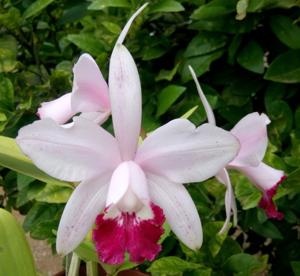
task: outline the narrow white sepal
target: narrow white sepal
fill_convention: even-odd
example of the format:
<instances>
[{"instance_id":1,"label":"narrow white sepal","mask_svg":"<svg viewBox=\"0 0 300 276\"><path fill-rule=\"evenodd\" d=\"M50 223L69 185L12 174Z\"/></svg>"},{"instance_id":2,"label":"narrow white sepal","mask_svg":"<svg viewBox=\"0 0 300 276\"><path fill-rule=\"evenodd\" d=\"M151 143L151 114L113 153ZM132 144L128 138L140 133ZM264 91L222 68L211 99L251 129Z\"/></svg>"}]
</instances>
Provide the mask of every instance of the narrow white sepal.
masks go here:
<instances>
[{"instance_id":1,"label":"narrow white sepal","mask_svg":"<svg viewBox=\"0 0 300 276\"><path fill-rule=\"evenodd\" d=\"M207 116L208 122L211 124L216 125L215 117L213 111L204 94L202 90L196 75L195 72L191 66L189 65L188 67L196 85L197 90L203 105Z\"/></svg>"}]
</instances>

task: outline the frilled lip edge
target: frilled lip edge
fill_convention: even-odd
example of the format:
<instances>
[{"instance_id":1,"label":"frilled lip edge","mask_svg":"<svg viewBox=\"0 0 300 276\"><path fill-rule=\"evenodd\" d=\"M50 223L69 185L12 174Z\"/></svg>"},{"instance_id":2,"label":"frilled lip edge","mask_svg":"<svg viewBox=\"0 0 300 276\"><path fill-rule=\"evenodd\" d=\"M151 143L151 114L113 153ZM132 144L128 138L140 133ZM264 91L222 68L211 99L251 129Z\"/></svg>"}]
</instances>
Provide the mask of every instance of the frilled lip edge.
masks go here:
<instances>
[{"instance_id":1,"label":"frilled lip edge","mask_svg":"<svg viewBox=\"0 0 300 276\"><path fill-rule=\"evenodd\" d=\"M165 217L161 208L151 202L151 207L153 214L153 218L149 219L140 219L136 213L120 212L115 218L105 217L110 208L106 208L103 213L99 214L96 219L95 226L93 230L93 239L100 261L113 265L122 264L125 259L125 253L129 253L129 261L136 263L141 263L146 260L153 261L161 249L161 245L157 243L164 232L163 225L165 221Z\"/></svg>"},{"instance_id":2,"label":"frilled lip edge","mask_svg":"<svg viewBox=\"0 0 300 276\"><path fill-rule=\"evenodd\" d=\"M278 211L276 206L273 200L273 198L275 195L277 191L278 186L287 178L285 175L281 177L281 178L271 189L267 190L263 193L262 197L259 203L259 207L263 209L264 209L265 212L268 218L274 219L281 220L284 218L284 214L283 213Z\"/></svg>"}]
</instances>

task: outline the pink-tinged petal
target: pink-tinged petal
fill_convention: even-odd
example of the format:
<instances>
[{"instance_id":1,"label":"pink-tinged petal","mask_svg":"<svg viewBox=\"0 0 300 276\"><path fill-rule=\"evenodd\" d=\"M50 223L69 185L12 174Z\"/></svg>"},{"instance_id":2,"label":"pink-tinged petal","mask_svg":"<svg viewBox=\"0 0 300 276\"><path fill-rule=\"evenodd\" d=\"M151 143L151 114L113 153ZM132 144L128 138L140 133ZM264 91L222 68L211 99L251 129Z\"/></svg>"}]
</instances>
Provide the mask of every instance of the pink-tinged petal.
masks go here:
<instances>
[{"instance_id":1,"label":"pink-tinged petal","mask_svg":"<svg viewBox=\"0 0 300 276\"><path fill-rule=\"evenodd\" d=\"M107 197L106 206L115 205L117 204L119 209L123 212L135 212L139 210L143 204L149 204L149 195L148 191L146 178L141 168L135 163L131 161L127 161L121 163L114 171L111 180Z\"/></svg>"},{"instance_id":2,"label":"pink-tinged petal","mask_svg":"<svg viewBox=\"0 0 300 276\"><path fill-rule=\"evenodd\" d=\"M237 223L237 209L235 200L231 183L230 178L226 169L224 167L216 176L216 178L222 183L226 186L225 201L226 219L222 228L219 233L219 234L223 234L228 228L230 223L231 211L233 212L234 222L234 227Z\"/></svg>"},{"instance_id":3,"label":"pink-tinged petal","mask_svg":"<svg viewBox=\"0 0 300 276\"><path fill-rule=\"evenodd\" d=\"M109 117L111 113L110 111L105 111L107 112L86 112L81 114L80 117L90 120L96 123L97 124L102 125Z\"/></svg>"},{"instance_id":4,"label":"pink-tinged petal","mask_svg":"<svg viewBox=\"0 0 300 276\"><path fill-rule=\"evenodd\" d=\"M205 95L202 90L199 82L195 73L195 72L191 66L189 65L188 67L195 83L196 85L197 90L203 105L205 110L208 121L211 124L216 125L215 117L212 109L205 96Z\"/></svg>"},{"instance_id":5,"label":"pink-tinged petal","mask_svg":"<svg viewBox=\"0 0 300 276\"><path fill-rule=\"evenodd\" d=\"M100 214L104 209L110 175L108 174L80 183L72 194L64 210L58 227L56 247L58 253L67 254L75 249L85 237L90 229L91 229L98 214Z\"/></svg>"},{"instance_id":6,"label":"pink-tinged petal","mask_svg":"<svg viewBox=\"0 0 300 276\"><path fill-rule=\"evenodd\" d=\"M127 22L119 36L117 41L116 44L123 44L125 38L128 32L130 27L135 19L145 8L148 4L149 3L146 3L140 7L131 17Z\"/></svg>"},{"instance_id":7,"label":"pink-tinged petal","mask_svg":"<svg viewBox=\"0 0 300 276\"><path fill-rule=\"evenodd\" d=\"M144 141L138 150L136 161L146 171L166 177L172 181L180 183L185 183L202 181L214 175L229 162L234 158L237 153L239 148L239 144L236 138L227 131L216 127L210 124L204 124L197 128L190 122L184 119L176 119L152 132Z\"/></svg>"},{"instance_id":8,"label":"pink-tinged petal","mask_svg":"<svg viewBox=\"0 0 300 276\"><path fill-rule=\"evenodd\" d=\"M73 71L74 75L72 95L71 103L72 109L76 112L87 112L106 111L110 111L110 104L107 84L103 77L101 72L98 66L92 57L88 54L82 54L74 66Z\"/></svg>"},{"instance_id":9,"label":"pink-tinged petal","mask_svg":"<svg viewBox=\"0 0 300 276\"><path fill-rule=\"evenodd\" d=\"M194 203L188 192L182 184L174 183L162 177L154 175L147 174L147 178L148 182L151 199L154 203L161 207L172 230L176 235L185 245L194 250L196 250L200 248L202 244L202 236L203 238L201 221Z\"/></svg>"},{"instance_id":10,"label":"pink-tinged petal","mask_svg":"<svg viewBox=\"0 0 300 276\"><path fill-rule=\"evenodd\" d=\"M24 127L20 130L16 140L22 151L33 161L36 166L50 175L56 178L67 181L80 181L91 177L94 175L99 175L106 171L111 171L120 163L120 158L117 143L114 137L95 123L81 118L74 118L74 125L68 128L63 128L52 120L48 119L37 121L30 125Z\"/></svg>"},{"instance_id":11,"label":"pink-tinged petal","mask_svg":"<svg viewBox=\"0 0 300 276\"><path fill-rule=\"evenodd\" d=\"M260 114L256 112L247 115L240 120L231 131L232 134L237 137L240 142L241 147L239 152L236 158L232 161L230 165L235 166L258 166L265 154L268 142L267 131L267 126L270 122L269 118L264 114Z\"/></svg>"},{"instance_id":12,"label":"pink-tinged petal","mask_svg":"<svg viewBox=\"0 0 300 276\"><path fill-rule=\"evenodd\" d=\"M133 159L135 155L140 131L141 125L141 88L140 81L136 65L131 55L125 46L119 44L115 46L111 57L109 73L109 87L113 122L115 135L119 143L122 159L125 161Z\"/></svg>"},{"instance_id":13,"label":"pink-tinged petal","mask_svg":"<svg viewBox=\"0 0 300 276\"><path fill-rule=\"evenodd\" d=\"M93 238L99 258L102 262L115 265L124 263L124 256L125 252L129 253L131 262L140 263L146 260L152 261L162 248L158 243L159 240L164 231L162 226L165 220L162 209L154 204L151 204L151 210L153 214L152 219L141 219L138 213L130 212L114 212L115 216L109 214L111 208L107 208L104 213L98 216L96 220L96 226L93 232Z\"/></svg>"},{"instance_id":14,"label":"pink-tinged petal","mask_svg":"<svg viewBox=\"0 0 300 276\"><path fill-rule=\"evenodd\" d=\"M45 102L41 104L41 106L38 110L37 115L38 115L40 119L49 118L50 118L60 124L63 124L69 120L74 116L76 112L73 112L71 108L71 93L67 93L59 98L49 102Z\"/></svg>"},{"instance_id":15,"label":"pink-tinged petal","mask_svg":"<svg viewBox=\"0 0 300 276\"><path fill-rule=\"evenodd\" d=\"M277 208L273 201L273 197L276 193L277 188L284 180L286 178L283 171L275 169L261 162L258 167L235 167L240 171L248 177L252 181L255 186L263 192L262 198L259 204L260 207L264 209L268 217L276 219L282 219L284 215L280 212L277 211Z\"/></svg>"}]
</instances>

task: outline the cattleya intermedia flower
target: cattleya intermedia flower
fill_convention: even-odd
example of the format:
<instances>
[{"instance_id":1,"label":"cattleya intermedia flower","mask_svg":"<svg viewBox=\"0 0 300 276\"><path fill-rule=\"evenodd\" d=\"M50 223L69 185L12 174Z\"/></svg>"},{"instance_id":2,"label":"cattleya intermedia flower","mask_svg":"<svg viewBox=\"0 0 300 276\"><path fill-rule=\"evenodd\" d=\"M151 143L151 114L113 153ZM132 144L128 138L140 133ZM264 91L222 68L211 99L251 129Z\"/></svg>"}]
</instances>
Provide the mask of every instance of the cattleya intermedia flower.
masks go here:
<instances>
[{"instance_id":1,"label":"cattleya intermedia flower","mask_svg":"<svg viewBox=\"0 0 300 276\"><path fill-rule=\"evenodd\" d=\"M110 103L108 91L108 86L102 75L102 74L98 66L92 57L88 54L82 54L73 68L74 75L72 92L66 94L55 100L48 102L44 102L38 110L37 114L41 119L50 118L60 124L63 124L70 120L75 114L80 113L82 114L80 116L94 121L101 124L110 116Z\"/></svg>"},{"instance_id":2,"label":"cattleya intermedia flower","mask_svg":"<svg viewBox=\"0 0 300 276\"><path fill-rule=\"evenodd\" d=\"M54 177L66 181L79 182L65 207L57 233L57 252L66 254L75 249L93 227L93 238L100 260L112 264L121 264L124 260L124 253L128 252L132 262L141 262L146 259L153 260L162 247L157 243L163 232L162 225L166 219L173 231L181 241L191 249L200 248L202 241L202 232L200 219L193 201L182 183L199 182L211 177L235 157L239 148L239 143L235 137L228 132L210 124L205 124L197 128L187 120L183 119L174 120L152 132L138 148L138 142L141 125L141 91L139 75L133 58L123 43L125 36L134 17L141 11L142 7L127 23L118 40L111 55L109 71L109 96L115 137L99 126L97 122L83 116L73 117L73 124L68 127L61 127L61 122L47 117L22 128L17 138L17 142L23 152L31 158L37 167ZM92 91L98 90L98 86L83 78L81 83ZM91 69L88 65L84 76L88 76ZM80 90L83 96L87 90ZM81 112L90 112L88 108Z\"/></svg>"},{"instance_id":3,"label":"cattleya intermedia flower","mask_svg":"<svg viewBox=\"0 0 300 276\"><path fill-rule=\"evenodd\" d=\"M250 180L258 189L262 191L262 197L259 203L259 206L264 209L268 217L271 218L282 219L283 215L280 211L279 213L273 201L273 197L279 184L286 178L283 171L271 167L263 162L262 161L266 151L268 143L267 130L267 126L270 122L269 118L264 114L260 114L256 112L247 115L240 120L230 132L240 141L240 148L237 156L224 168L216 175L219 181L226 185L227 189L225 197L226 211L227 216L225 224L221 231L225 230L229 222L231 209L234 214L234 221L236 224L236 205L227 169L235 169L241 172L250 179ZM211 125L216 125L214 114L201 88L195 73L192 67L189 68L195 82L200 98L204 106L207 115L208 121Z\"/></svg>"}]
</instances>

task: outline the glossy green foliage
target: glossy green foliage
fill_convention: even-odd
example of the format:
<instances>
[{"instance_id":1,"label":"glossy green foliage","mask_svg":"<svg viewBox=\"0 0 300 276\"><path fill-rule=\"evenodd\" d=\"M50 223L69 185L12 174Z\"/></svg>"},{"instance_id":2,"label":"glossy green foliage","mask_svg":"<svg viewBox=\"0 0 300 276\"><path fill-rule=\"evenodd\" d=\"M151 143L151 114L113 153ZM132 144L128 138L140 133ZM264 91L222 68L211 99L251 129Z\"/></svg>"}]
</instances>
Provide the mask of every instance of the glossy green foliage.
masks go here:
<instances>
[{"instance_id":1,"label":"glossy green foliage","mask_svg":"<svg viewBox=\"0 0 300 276\"><path fill-rule=\"evenodd\" d=\"M0 275L17 275L32 276L36 276L37 274L34 263L32 254L24 233L21 227L12 214L5 210L0 207Z\"/></svg>"}]
</instances>

